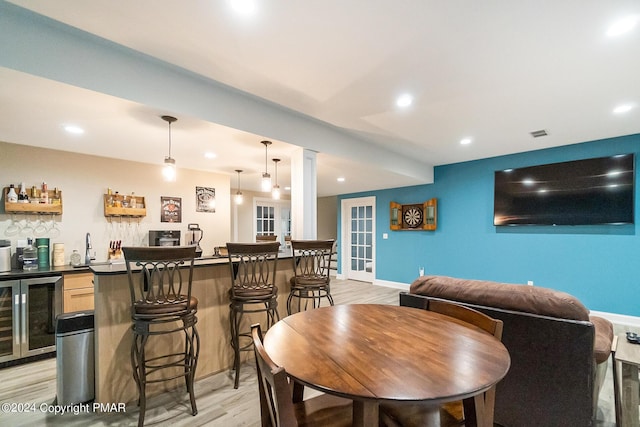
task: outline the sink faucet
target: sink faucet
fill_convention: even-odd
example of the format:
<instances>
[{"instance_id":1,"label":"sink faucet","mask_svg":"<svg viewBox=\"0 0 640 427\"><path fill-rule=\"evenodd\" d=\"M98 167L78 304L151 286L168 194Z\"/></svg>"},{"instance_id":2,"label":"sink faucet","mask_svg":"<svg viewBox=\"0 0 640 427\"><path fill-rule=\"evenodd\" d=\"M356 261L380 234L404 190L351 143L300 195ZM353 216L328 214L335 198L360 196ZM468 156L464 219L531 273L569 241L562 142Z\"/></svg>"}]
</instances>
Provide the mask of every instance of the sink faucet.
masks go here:
<instances>
[{"instance_id":1,"label":"sink faucet","mask_svg":"<svg viewBox=\"0 0 640 427\"><path fill-rule=\"evenodd\" d=\"M92 248L91 241L90 233L86 233L86 247L85 264L90 264L92 260L96 258L91 256L91 252L90 252Z\"/></svg>"}]
</instances>

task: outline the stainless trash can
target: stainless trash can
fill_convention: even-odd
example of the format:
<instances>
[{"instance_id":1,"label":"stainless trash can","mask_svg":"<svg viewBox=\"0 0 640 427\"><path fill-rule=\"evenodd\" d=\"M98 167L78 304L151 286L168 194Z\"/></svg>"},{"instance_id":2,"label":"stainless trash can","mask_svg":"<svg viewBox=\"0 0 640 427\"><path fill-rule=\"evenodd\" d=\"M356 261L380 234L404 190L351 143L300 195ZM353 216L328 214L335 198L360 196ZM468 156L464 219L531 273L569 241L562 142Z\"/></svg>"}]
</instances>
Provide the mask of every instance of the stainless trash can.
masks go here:
<instances>
[{"instance_id":1,"label":"stainless trash can","mask_svg":"<svg viewBox=\"0 0 640 427\"><path fill-rule=\"evenodd\" d=\"M56 317L56 364L57 374L56 401L58 405L64 405L82 403L93 400L95 396L94 383L94 310L88 310L61 314Z\"/></svg>"}]
</instances>

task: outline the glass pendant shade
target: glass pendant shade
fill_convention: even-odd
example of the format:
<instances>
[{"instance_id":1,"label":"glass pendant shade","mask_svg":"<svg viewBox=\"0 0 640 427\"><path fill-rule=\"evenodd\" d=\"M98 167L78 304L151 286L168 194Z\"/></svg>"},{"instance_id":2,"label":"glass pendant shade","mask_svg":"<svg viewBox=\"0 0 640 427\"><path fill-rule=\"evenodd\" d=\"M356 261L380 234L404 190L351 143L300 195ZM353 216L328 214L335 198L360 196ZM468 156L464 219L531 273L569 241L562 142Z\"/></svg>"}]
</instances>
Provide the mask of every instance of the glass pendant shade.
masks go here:
<instances>
[{"instance_id":1,"label":"glass pendant shade","mask_svg":"<svg viewBox=\"0 0 640 427\"><path fill-rule=\"evenodd\" d=\"M168 182L175 182L177 175L176 171L175 160L169 157L165 157L163 170L162 173L164 180Z\"/></svg>"},{"instance_id":2,"label":"glass pendant shade","mask_svg":"<svg viewBox=\"0 0 640 427\"><path fill-rule=\"evenodd\" d=\"M271 179L270 174L266 173L264 173L263 172L261 185L262 191L267 192L271 190Z\"/></svg>"},{"instance_id":3,"label":"glass pendant shade","mask_svg":"<svg viewBox=\"0 0 640 427\"><path fill-rule=\"evenodd\" d=\"M270 174L267 171L268 146L272 144L272 141L260 141L265 147L265 170L262 176L261 184L261 188L263 192L267 192L271 191L272 186Z\"/></svg>"},{"instance_id":4,"label":"glass pendant shade","mask_svg":"<svg viewBox=\"0 0 640 427\"><path fill-rule=\"evenodd\" d=\"M238 175L237 186L237 191L234 198L235 198L235 203L239 205L243 203L243 195L240 189L240 174L243 170L234 170L236 171Z\"/></svg>"},{"instance_id":5,"label":"glass pendant shade","mask_svg":"<svg viewBox=\"0 0 640 427\"><path fill-rule=\"evenodd\" d=\"M274 157L273 161L275 165L275 184L272 189L272 198L279 201L281 193L280 192L280 188L278 184L277 173L277 166L280 159Z\"/></svg>"},{"instance_id":6,"label":"glass pendant shade","mask_svg":"<svg viewBox=\"0 0 640 427\"><path fill-rule=\"evenodd\" d=\"M169 139L168 137L169 147L168 156L165 157L164 162L164 166L162 171L163 179L168 182L175 182L177 174L176 169L175 159L171 158L171 124L178 120L174 117L170 116L161 116L162 119L168 123Z\"/></svg>"}]
</instances>

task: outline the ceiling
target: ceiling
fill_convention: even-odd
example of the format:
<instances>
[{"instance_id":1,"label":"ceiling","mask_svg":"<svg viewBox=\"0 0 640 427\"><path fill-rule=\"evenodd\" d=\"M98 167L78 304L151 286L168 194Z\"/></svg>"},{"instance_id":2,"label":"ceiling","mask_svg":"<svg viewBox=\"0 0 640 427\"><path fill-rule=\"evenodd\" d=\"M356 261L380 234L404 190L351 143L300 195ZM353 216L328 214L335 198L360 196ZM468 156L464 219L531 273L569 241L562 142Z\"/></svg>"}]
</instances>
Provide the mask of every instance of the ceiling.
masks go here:
<instances>
[{"instance_id":1,"label":"ceiling","mask_svg":"<svg viewBox=\"0 0 640 427\"><path fill-rule=\"evenodd\" d=\"M605 34L612 23L629 15L640 16L638 0L493 1L489 2L408 0L401 2L387 0L259 1L254 14L238 15L229 1L111 0L11 0L13 4L216 81L324 123L349 136L430 167L629 134L640 133L640 26L616 38ZM159 163L168 149L167 125L158 116L172 114L179 118L172 126L172 154L179 166L232 174L232 186L236 184L235 169L243 169L242 187L257 189L260 173L264 170L265 152L259 141L270 137L224 126L174 111L162 111L150 106L10 69L0 68L0 140L111 157L120 157ZM375 167L344 149L345 154L318 152L318 196L422 184L420 179ZM281 157L277 175L282 188L290 182L290 154L297 148L285 140L275 140L269 151L269 168L273 177L272 157ZM91 129L81 137L50 131L71 122ZM413 104L402 110L395 105L395 98L404 92L413 95ZM623 103L635 107L624 114L613 114L613 109ZM533 138L529 132L545 129L546 137ZM206 151L217 153L214 159L203 158ZM460 145L462 138L472 139L470 144ZM158 141L166 142L159 150Z\"/></svg>"}]
</instances>

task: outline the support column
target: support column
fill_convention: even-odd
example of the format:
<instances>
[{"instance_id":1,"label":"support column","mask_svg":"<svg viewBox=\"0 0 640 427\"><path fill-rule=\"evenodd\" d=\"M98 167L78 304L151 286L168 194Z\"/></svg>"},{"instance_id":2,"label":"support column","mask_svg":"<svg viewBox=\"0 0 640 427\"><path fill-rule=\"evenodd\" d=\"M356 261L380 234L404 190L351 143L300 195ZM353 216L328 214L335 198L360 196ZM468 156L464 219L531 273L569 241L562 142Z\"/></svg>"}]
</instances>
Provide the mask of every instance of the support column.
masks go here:
<instances>
[{"instance_id":1,"label":"support column","mask_svg":"<svg viewBox=\"0 0 640 427\"><path fill-rule=\"evenodd\" d=\"M291 155L291 191L292 239L317 239L317 177L316 152L308 149L299 148Z\"/></svg>"}]
</instances>

